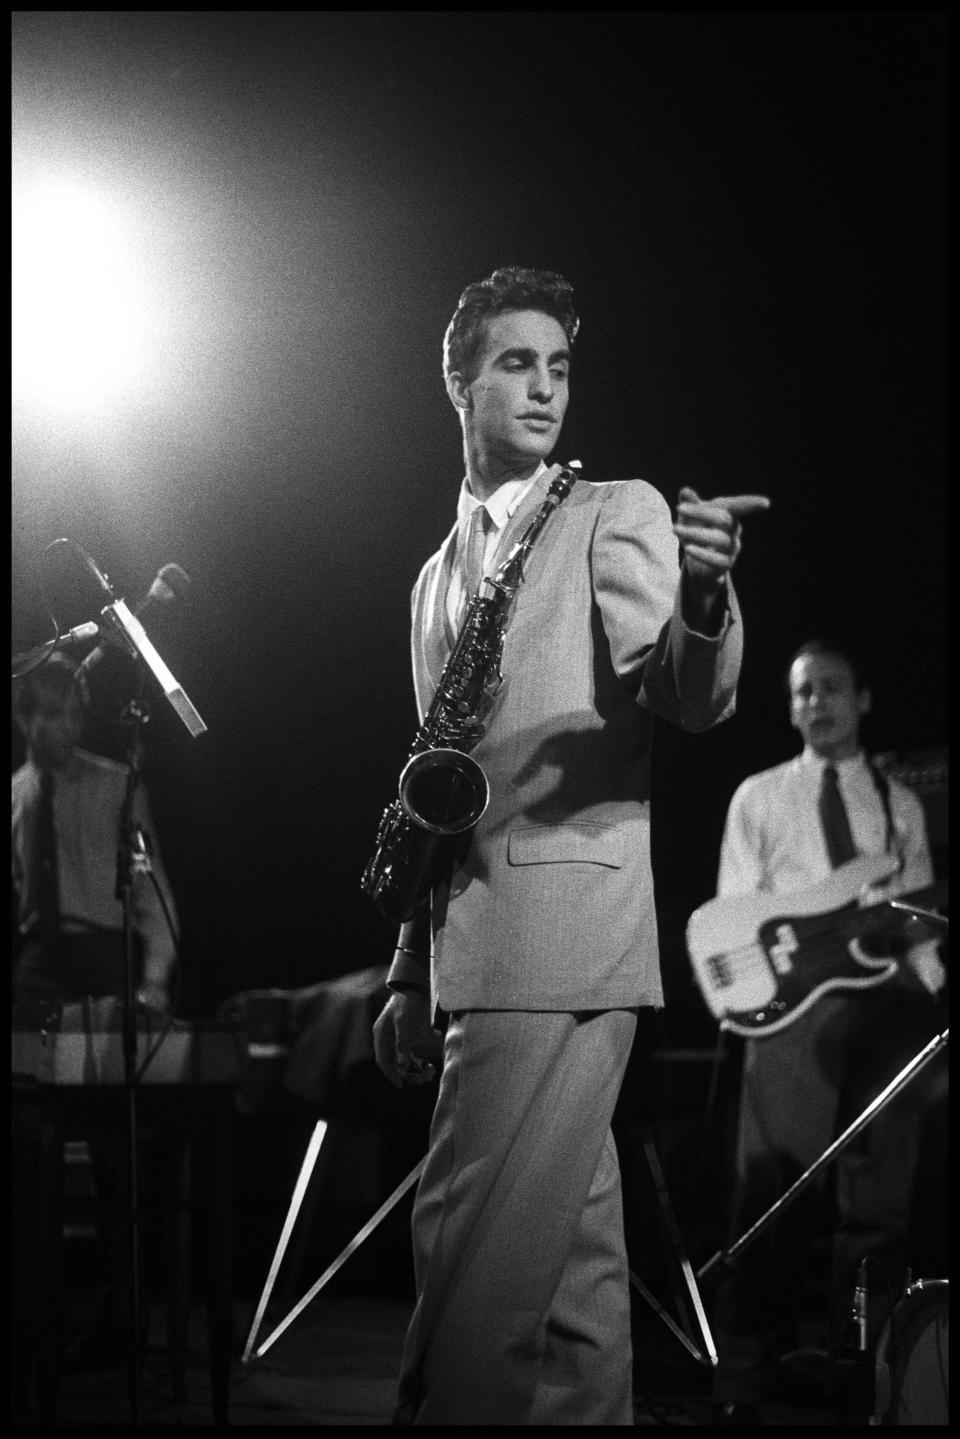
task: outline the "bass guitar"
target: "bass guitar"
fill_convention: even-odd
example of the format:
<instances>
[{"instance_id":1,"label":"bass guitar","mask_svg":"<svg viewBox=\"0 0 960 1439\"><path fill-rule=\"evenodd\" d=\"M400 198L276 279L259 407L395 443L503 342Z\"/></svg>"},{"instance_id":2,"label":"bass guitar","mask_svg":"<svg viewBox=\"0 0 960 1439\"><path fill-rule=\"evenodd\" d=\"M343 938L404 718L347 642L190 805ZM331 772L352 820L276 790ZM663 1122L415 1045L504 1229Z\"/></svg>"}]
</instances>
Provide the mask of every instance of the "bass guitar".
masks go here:
<instances>
[{"instance_id":1,"label":"bass guitar","mask_svg":"<svg viewBox=\"0 0 960 1439\"><path fill-rule=\"evenodd\" d=\"M760 1037L784 1029L829 991L874 987L888 980L898 968L898 959L865 954L860 940L879 935L894 948L915 918L909 908L926 902L932 908L946 903L946 883L935 884L912 893L878 897L877 890L891 879L889 857L857 857L838 868L822 883L789 895L755 894L712 899L692 913L686 929L687 949L702 996L713 1016L726 1028L744 1037Z\"/></svg>"}]
</instances>

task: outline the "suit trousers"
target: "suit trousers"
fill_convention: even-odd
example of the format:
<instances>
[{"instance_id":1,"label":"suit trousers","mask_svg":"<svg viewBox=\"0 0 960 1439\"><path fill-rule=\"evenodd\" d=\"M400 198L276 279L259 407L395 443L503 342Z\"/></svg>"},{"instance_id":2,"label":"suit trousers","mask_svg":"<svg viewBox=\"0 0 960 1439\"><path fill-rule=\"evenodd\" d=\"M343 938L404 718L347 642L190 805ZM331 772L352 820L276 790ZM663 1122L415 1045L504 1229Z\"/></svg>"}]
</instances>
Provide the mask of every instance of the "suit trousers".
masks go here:
<instances>
[{"instance_id":1,"label":"suit trousers","mask_svg":"<svg viewBox=\"0 0 960 1439\"><path fill-rule=\"evenodd\" d=\"M635 1010L578 1013L473 1011L451 1015L445 1042L445 1061L431 1131L429 1156L418 1189L412 1224L418 1299L405 1344L395 1424L633 1425L629 1276L624 1238L619 1166L610 1124L635 1032Z\"/></svg>"}]
</instances>

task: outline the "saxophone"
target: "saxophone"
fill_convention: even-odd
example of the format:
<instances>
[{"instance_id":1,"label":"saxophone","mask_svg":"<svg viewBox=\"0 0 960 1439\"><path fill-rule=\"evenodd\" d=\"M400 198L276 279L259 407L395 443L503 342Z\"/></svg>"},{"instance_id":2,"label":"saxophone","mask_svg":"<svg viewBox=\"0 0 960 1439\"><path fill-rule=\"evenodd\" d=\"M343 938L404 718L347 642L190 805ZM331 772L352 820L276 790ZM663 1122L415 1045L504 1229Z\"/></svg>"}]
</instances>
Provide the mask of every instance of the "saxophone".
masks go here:
<instances>
[{"instance_id":1,"label":"saxophone","mask_svg":"<svg viewBox=\"0 0 960 1439\"><path fill-rule=\"evenodd\" d=\"M401 924L413 916L429 895L448 839L473 829L489 802L489 785L481 766L469 754L485 733L484 717L503 680L500 667L505 632L528 556L547 521L569 493L581 470L576 461L561 469L550 485L543 503L494 576L486 576L470 602L455 643L400 777L397 797L386 806L379 825L374 852L362 875L361 890L389 920Z\"/></svg>"}]
</instances>

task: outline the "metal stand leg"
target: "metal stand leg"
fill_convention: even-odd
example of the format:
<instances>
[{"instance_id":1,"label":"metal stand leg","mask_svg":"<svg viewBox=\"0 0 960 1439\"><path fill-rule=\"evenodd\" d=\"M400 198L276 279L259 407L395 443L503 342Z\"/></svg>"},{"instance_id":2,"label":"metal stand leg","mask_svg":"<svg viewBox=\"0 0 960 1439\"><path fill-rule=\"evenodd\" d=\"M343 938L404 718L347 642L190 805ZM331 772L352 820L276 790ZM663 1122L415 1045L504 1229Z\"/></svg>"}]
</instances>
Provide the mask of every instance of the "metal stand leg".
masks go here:
<instances>
[{"instance_id":1,"label":"metal stand leg","mask_svg":"<svg viewBox=\"0 0 960 1439\"><path fill-rule=\"evenodd\" d=\"M904 1088L948 1043L949 1028L941 1034L933 1037L847 1128L795 1182L729 1249L717 1251L698 1271L698 1278L703 1278L719 1265L732 1267L744 1249L789 1205L823 1168L827 1166L900 1090Z\"/></svg>"},{"instance_id":2,"label":"metal stand leg","mask_svg":"<svg viewBox=\"0 0 960 1439\"><path fill-rule=\"evenodd\" d=\"M299 1213L327 1128L327 1121L319 1120L315 1126L308 1144L281 1233L241 1359L241 1363L247 1363L251 1356L256 1339Z\"/></svg>"},{"instance_id":3,"label":"metal stand leg","mask_svg":"<svg viewBox=\"0 0 960 1439\"><path fill-rule=\"evenodd\" d=\"M308 1145L270 1270L241 1359L242 1363L262 1357L338 1271L350 1256L374 1230L418 1179L425 1163L426 1156L420 1161L325 1271L307 1293L300 1299L283 1320L258 1347L254 1349L266 1308L306 1193L327 1128L327 1122L321 1119L316 1125Z\"/></svg>"},{"instance_id":4,"label":"metal stand leg","mask_svg":"<svg viewBox=\"0 0 960 1439\"><path fill-rule=\"evenodd\" d=\"M307 1292L259 1346L255 1347L266 1309L305 1197L327 1127L326 1121L320 1120L316 1125L308 1145L281 1234L241 1359L243 1363L262 1357L312 1301L419 1178L426 1161L424 1156ZM682 1329L633 1270L629 1271L630 1281L693 1358L699 1362L715 1366L717 1358L705 1310L688 1257L685 1251L650 1130L641 1125L642 1145L650 1176L659 1204L659 1216L669 1241L674 1270L679 1270L686 1291L674 1282L674 1299ZM687 1298L693 1304L704 1348L699 1349L686 1302Z\"/></svg>"},{"instance_id":5,"label":"metal stand leg","mask_svg":"<svg viewBox=\"0 0 960 1439\"><path fill-rule=\"evenodd\" d=\"M659 1206L659 1217L668 1242L668 1258L675 1305L683 1327L680 1327L632 1269L628 1272L631 1283L696 1361L713 1366L717 1365L718 1359L704 1307L690 1263L684 1247L649 1126L638 1125L642 1146L650 1176ZM695 1333L686 1302L687 1298L692 1303L699 1328L699 1337ZM696 1338L702 1338L704 1349L698 1348ZM683 1287L677 1282L676 1274L678 1270L683 1282Z\"/></svg>"}]
</instances>

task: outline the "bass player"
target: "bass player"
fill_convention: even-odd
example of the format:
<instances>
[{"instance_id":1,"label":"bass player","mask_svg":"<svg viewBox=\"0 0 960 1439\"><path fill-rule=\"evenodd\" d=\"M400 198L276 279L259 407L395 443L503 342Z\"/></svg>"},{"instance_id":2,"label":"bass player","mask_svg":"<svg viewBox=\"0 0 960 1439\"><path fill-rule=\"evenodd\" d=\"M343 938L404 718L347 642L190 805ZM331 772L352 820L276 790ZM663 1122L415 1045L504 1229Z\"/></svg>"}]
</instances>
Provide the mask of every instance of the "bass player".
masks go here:
<instances>
[{"instance_id":1,"label":"bass player","mask_svg":"<svg viewBox=\"0 0 960 1439\"><path fill-rule=\"evenodd\" d=\"M730 802L721 848L717 896L796 893L814 886L857 855L889 857L890 895L930 885L933 877L923 809L914 792L878 771L862 749L859 730L872 701L860 662L848 645L813 639L797 649L786 670L791 722L804 743L799 757L745 779ZM926 930L902 932L886 945L874 938L875 952L899 958L888 981L869 988L826 992L787 1025L746 1041L740 1094L731 1231L738 1238L800 1177L936 1032L939 1014L935 999L946 977L935 943ZM762 1423L762 1403L771 1395L778 1357L794 1345L798 1303L823 1189L812 1183L742 1254L717 1289L713 1318L719 1361L714 1384L714 1423L725 1425ZM879 1301L870 1305L870 1330L874 1336L883 1316L880 1296L896 1296L901 1286L908 1253L911 1190L918 1157L918 1106L925 1093L921 1084L907 1087L873 1117L821 1176L833 1176L835 1216L831 1292L835 1305L825 1336L834 1350L850 1308L859 1266L870 1256L886 1271L866 1275Z\"/></svg>"}]
</instances>

